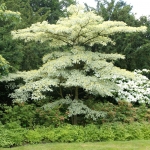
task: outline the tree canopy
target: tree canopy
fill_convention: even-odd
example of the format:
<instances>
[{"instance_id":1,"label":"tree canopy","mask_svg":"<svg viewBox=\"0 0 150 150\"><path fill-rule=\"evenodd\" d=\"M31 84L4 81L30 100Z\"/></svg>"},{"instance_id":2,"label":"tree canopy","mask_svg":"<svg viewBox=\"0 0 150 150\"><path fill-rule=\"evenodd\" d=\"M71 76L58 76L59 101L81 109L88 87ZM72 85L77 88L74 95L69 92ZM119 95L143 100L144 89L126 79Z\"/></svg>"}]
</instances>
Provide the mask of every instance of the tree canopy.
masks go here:
<instances>
[{"instance_id":1,"label":"tree canopy","mask_svg":"<svg viewBox=\"0 0 150 150\"><path fill-rule=\"evenodd\" d=\"M37 70L33 70L26 72L19 72L15 74L11 74L7 77L1 79L7 81L12 81L18 78L23 78L25 84L21 86L12 93L11 96L16 101L26 101L29 99L34 100L38 100L46 98L46 93L58 92L60 96L61 100L58 101L58 105L60 102L70 104L69 110L70 116L74 116L78 114L85 114L85 110L90 114L88 108L83 105L82 101L78 101L84 97L80 97L79 91L82 89L85 93L94 95L109 96L113 96L112 92L119 90L117 86L111 79L115 76L133 78L134 78L134 73L119 68L114 66L113 62L118 59L123 59L124 56L117 54L106 54L97 52L93 52L85 47L87 46L90 47L96 44L100 44L105 46L109 43L116 44L109 36L122 32L126 33L139 32L146 33L146 26L137 27L133 27L129 26L125 23L120 21L106 21L101 17L97 15L92 11L86 12L81 5L72 5L67 8L68 16L59 19L56 24L50 24L46 21L36 23L25 29L15 30L17 31L12 31L13 39L19 39L24 40L27 42L31 41L42 42L49 41L49 46L57 48L57 51L52 52L48 54L43 57L43 65ZM95 112L91 111L91 115L92 117L94 112L96 116L100 116ZM64 93L64 89L68 89L71 91ZM62 47L65 47L64 51L60 51ZM78 108L79 105L83 107ZM66 97L70 97L66 99Z\"/></svg>"},{"instance_id":2,"label":"tree canopy","mask_svg":"<svg viewBox=\"0 0 150 150\"><path fill-rule=\"evenodd\" d=\"M84 11L81 6L76 8L72 6L71 5L68 9L68 10L71 14L70 16L65 18L61 18L57 21L56 25L52 24L48 24L47 20L41 23L39 22L35 24L34 24L29 28L24 29L12 32L13 38L16 39L24 39L25 41L29 41L33 40L42 42L46 41L50 41L50 46L57 47L68 45L72 46L79 45L77 46L83 45L87 45L91 46L95 44L96 43L104 45L107 45L107 43L114 43L108 36L108 35L112 35L116 33L123 32L143 32L147 31L145 26L137 27L138 28L133 27L129 27L126 23L117 21L104 21L102 17L95 15L92 11L88 12L84 12Z\"/></svg>"}]
</instances>

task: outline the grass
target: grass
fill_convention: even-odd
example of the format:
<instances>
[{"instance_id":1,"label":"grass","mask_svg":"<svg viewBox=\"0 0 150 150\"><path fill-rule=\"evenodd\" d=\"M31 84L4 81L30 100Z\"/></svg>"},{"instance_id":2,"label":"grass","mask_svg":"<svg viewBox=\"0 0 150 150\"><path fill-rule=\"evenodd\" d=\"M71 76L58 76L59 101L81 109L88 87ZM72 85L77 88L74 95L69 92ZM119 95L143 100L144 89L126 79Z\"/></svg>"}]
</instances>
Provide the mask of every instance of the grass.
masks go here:
<instances>
[{"instance_id":1,"label":"grass","mask_svg":"<svg viewBox=\"0 0 150 150\"><path fill-rule=\"evenodd\" d=\"M116 141L106 142L88 143L53 143L45 144L27 145L18 147L10 148L0 148L0 150L150 150L150 140L138 140L136 141Z\"/></svg>"}]
</instances>

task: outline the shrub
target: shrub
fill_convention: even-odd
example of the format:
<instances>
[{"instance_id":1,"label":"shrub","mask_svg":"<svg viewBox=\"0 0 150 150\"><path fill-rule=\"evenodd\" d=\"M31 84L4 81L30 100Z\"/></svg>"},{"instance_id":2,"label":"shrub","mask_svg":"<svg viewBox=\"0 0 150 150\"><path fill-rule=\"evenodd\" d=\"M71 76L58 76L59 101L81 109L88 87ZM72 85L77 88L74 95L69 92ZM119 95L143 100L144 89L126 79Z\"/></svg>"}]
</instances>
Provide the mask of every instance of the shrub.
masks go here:
<instances>
[{"instance_id":1,"label":"shrub","mask_svg":"<svg viewBox=\"0 0 150 150\"><path fill-rule=\"evenodd\" d=\"M32 129L36 126L38 125L48 127L51 125L57 127L61 125L69 122L68 119L68 114L62 105L50 110L46 110L41 107L42 103L38 104L19 103L12 106L8 106L4 105L5 106L0 106L0 112L1 122L4 124L13 123L15 122L25 128L29 128ZM138 107L134 107L131 103L124 101L118 101L118 104L113 104L109 102L104 103L89 101L91 100L87 100L85 103L93 110L95 110L101 112L106 112L106 116L100 117L94 120L89 117L90 118L85 118L85 116L83 115L78 115L78 124L82 125L93 124L100 125L98 124L109 123L113 123L117 122L128 123L138 122L149 121L150 123L150 108L149 110L145 104L141 105Z\"/></svg>"},{"instance_id":2,"label":"shrub","mask_svg":"<svg viewBox=\"0 0 150 150\"><path fill-rule=\"evenodd\" d=\"M144 138L145 140L149 140L150 138L150 124L146 122L142 124L141 128L142 134L143 132Z\"/></svg>"},{"instance_id":3,"label":"shrub","mask_svg":"<svg viewBox=\"0 0 150 150\"><path fill-rule=\"evenodd\" d=\"M129 131L125 128L124 124L120 123L113 123L112 126L112 130L113 128L115 138L113 139L116 141L124 141L128 139L129 139L130 135L128 132Z\"/></svg>"},{"instance_id":4,"label":"shrub","mask_svg":"<svg viewBox=\"0 0 150 150\"><path fill-rule=\"evenodd\" d=\"M50 142L54 142L58 141L58 136L55 132L55 130L50 131L52 130L48 131L44 136L45 140Z\"/></svg>"},{"instance_id":5,"label":"shrub","mask_svg":"<svg viewBox=\"0 0 150 150\"><path fill-rule=\"evenodd\" d=\"M89 100L88 99L86 103L88 103L92 109L99 111L102 111L106 112L106 116L102 118L100 118L93 122L93 120L87 119L86 122L90 124L93 123L97 125L105 123L116 123L114 122L128 123L148 121L149 123L150 119L150 109L144 104L141 105L137 107L136 105L136 107L132 104L128 102L121 100L116 104L113 104L109 102L100 103L102 102L93 103Z\"/></svg>"},{"instance_id":6,"label":"shrub","mask_svg":"<svg viewBox=\"0 0 150 150\"><path fill-rule=\"evenodd\" d=\"M102 125L102 127L100 129L99 135L100 137L100 141L113 141L115 137L114 132L112 128L113 127L108 124L106 124Z\"/></svg>"},{"instance_id":7,"label":"shrub","mask_svg":"<svg viewBox=\"0 0 150 150\"><path fill-rule=\"evenodd\" d=\"M40 143L41 142L43 138L41 133L40 133L36 130L28 130L25 136L26 140L26 142L33 143L31 144L36 143Z\"/></svg>"},{"instance_id":8,"label":"shrub","mask_svg":"<svg viewBox=\"0 0 150 150\"><path fill-rule=\"evenodd\" d=\"M0 113L1 121L4 125L5 124L16 122L23 127L28 128L34 128L35 125L49 126L51 125L58 126L64 122L66 117L66 114L63 115L60 111L59 108L53 108L55 109L48 111L50 110L44 110L41 106L37 107L36 104L18 103L19 104L15 104L12 106L8 106L6 105L0 106Z\"/></svg>"},{"instance_id":9,"label":"shrub","mask_svg":"<svg viewBox=\"0 0 150 150\"><path fill-rule=\"evenodd\" d=\"M12 106L6 106L8 105L1 106L3 110L3 113L1 113L2 117L3 118L1 120L3 124L5 124L13 122L17 122L23 127L32 127L34 126L35 112L34 113L35 106L30 104L31 105L28 105L24 103L20 103L16 104Z\"/></svg>"},{"instance_id":10,"label":"shrub","mask_svg":"<svg viewBox=\"0 0 150 150\"><path fill-rule=\"evenodd\" d=\"M35 119L35 123L38 125L47 126L47 127L51 125L58 126L63 124L66 118L66 114L62 114L60 110L59 111L59 107L53 108L55 109L47 110L44 109L40 107L38 108L36 108Z\"/></svg>"},{"instance_id":11,"label":"shrub","mask_svg":"<svg viewBox=\"0 0 150 150\"><path fill-rule=\"evenodd\" d=\"M55 133L57 136L57 141L60 142L82 142L84 141L84 137L85 137L84 131L82 126L73 126L68 124L68 125L58 127L55 131Z\"/></svg>"},{"instance_id":12,"label":"shrub","mask_svg":"<svg viewBox=\"0 0 150 150\"><path fill-rule=\"evenodd\" d=\"M141 127L143 124L142 125L139 123L133 123L135 124L131 124L126 127L127 130L130 136L126 139L129 140L139 140L144 139L144 135L141 129Z\"/></svg>"},{"instance_id":13,"label":"shrub","mask_svg":"<svg viewBox=\"0 0 150 150\"><path fill-rule=\"evenodd\" d=\"M106 123L99 126L97 126L93 124L90 124L86 126L85 127L81 126L64 125L56 128L57 127L50 126L52 127L47 127L39 126L34 129L28 129L17 127L19 128L11 128L7 126L7 127L1 124L0 127L0 147L10 147L24 144L25 143L29 143L34 144L32 143L51 142L86 142L107 141L112 141L117 140L119 141L143 139L150 140L150 124L146 123L134 123L130 124L114 123Z\"/></svg>"},{"instance_id":14,"label":"shrub","mask_svg":"<svg viewBox=\"0 0 150 150\"><path fill-rule=\"evenodd\" d=\"M147 77L143 75L141 75L146 73L148 75L150 72L150 70L142 69L144 70L134 70L134 73L136 77L135 79L131 79L124 77L120 77L114 76L113 80L119 87L119 91L115 92L114 95L114 96L117 101L120 100L125 100L129 102L137 102L142 104L143 103L150 104L150 92L149 94L150 81Z\"/></svg>"},{"instance_id":15,"label":"shrub","mask_svg":"<svg viewBox=\"0 0 150 150\"><path fill-rule=\"evenodd\" d=\"M17 123L11 123L13 124L8 124L5 126L1 124L0 127L0 147L9 147L21 145L23 144L25 140L24 136L26 133L26 129L24 129L20 127L19 128L19 124L18 126ZM17 126L13 126L16 124Z\"/></svg>"},{"instance_id":16,"label":"shrub","mask_svg":"<svg viewBox=\"0 0 150 150\"><path fill-rule=\"evenodd\" d=\"M85 134L85 136L84 141L88 142L99 141L100 139L99 133L99 129L97 128L98 127L92 124L89 125L85 126L84 130Z\"/></svg>"}]
</instances>

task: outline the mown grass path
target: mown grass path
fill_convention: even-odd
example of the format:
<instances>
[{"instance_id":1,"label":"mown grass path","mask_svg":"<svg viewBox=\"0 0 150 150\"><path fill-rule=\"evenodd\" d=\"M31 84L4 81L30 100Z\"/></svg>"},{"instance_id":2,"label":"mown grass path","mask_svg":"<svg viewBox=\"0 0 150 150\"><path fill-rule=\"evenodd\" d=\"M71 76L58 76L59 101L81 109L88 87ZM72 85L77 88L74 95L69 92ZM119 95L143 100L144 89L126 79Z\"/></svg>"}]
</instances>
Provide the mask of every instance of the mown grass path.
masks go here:
<instances>
[{"instance_id":1,"label":"mown grass path","mask_svg":"<svg viewBox=\"0 0 150 150\"><path fill-rule=\"evenodd\" d=\"M138 140L136 141L116 141L104 142L86 143L53 143L41 144L27 145L18 147L10 148L0 148L0 150L150 150L150 140Z\"/></svg>"}]
</instances>

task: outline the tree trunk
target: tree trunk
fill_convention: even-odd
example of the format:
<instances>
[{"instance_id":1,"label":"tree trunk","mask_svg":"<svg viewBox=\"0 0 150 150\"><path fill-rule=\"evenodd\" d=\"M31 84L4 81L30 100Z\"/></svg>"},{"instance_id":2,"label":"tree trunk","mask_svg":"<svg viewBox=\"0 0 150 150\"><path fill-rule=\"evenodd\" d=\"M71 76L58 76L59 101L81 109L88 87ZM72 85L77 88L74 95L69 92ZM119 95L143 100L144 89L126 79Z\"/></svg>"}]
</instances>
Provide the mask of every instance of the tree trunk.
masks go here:
<instances>
[{"instance_id":1,"label":"tree trunk","mask_svg":"<svg viewBox=\"0 0 150 150\"><path fill-rule=\"evenodd\" d=\"M72 118L72 125L77 125L78 124L77 120L77 118L78 120L77 115L73 115Z\"/></svg>"},{"instance_id":2,"label":"tree trunk","mask_svg":"<svg viewBox=\"0 0 150 150\"><path fill-rule=\"evenodd\" d=\"M73 99L78 100L78 87L79 86L75 87L75 98Z\"/></svg>"},{"instance_id":3,"label":"tree trunk","mask_svg":"<svg viewBox=\"0 0 150 150\"><path fill-rule=\"evenodd\" d=\"M78 121L78 119L77 115L73 115L72 118L72 123L73 125L77 125L78 123L77 119ZM75 87L75 96L74 100L78 100L78 87L79 86Z\"/></svg>"}]
</instances>

